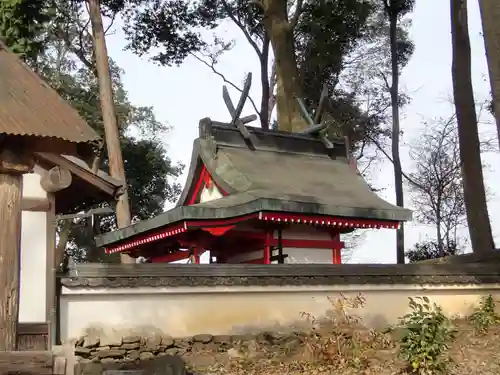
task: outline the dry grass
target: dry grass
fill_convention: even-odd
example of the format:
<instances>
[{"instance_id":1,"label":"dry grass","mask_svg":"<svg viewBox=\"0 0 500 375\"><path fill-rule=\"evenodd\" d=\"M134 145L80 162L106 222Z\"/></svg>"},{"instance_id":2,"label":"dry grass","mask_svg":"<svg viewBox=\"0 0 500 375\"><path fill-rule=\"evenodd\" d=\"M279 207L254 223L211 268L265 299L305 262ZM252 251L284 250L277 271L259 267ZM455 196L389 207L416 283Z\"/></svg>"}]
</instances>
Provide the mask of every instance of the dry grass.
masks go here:
<instances>
[{"instance_id":1,"label":"dry grass","mask_svg":"<svg viewBox=\"0 0 500 375\"><path fill-rule=\"evenodd\" d=\"M282 339L277 338L271 344L258 339L237 348L239 355L237 359L225 352L188 353L185 358L194 372L199 374L224 375L343 375L360 374L387 375L404 374L405 365L398 357L398 346L395 335L366 329L352 311L363 307L364 301L361 296L350 300L342 297L331 301L336 313L330 322L320 324L307 314L303 316L311 322L311 332L306 335L284 335ZM477 332L468 321L455 321L458 332L448 353L451 361L447 375L479 375L500 374L500 325L495 325L482 334Z\"/></svg>"},{"instance_id":2,"label":"dry grass","mask_svg":"<svg viewBox=\"0 0 500 375\"><path fill-rule=\"evenodd\" d=\"M352 351L354 345L350 344L343 348L342 355L337 352L337 337L308 337L301 346L291 351L285 347L277 346L271 349L257 346L253 355L246 358L232 358L226 353L189 353L185 359L198 374L251 375L313 375L317 374L344 375L358 374L375 375L393 375L403 373L404 365L398 358L396 344L392 341L388 342L382 341L378 338L374 340L371 333L366 333L363 344ZM452 361L449 373L455 375L487 375L500 374L500 327L494 327L487 333L483 335L476 335L468 323L456 322L461 327L449 353ZM325 353L333 353L331 358L326 357ZM320 343L326 343L324 348L319 347Z\"/></svg>"}]
</instances>

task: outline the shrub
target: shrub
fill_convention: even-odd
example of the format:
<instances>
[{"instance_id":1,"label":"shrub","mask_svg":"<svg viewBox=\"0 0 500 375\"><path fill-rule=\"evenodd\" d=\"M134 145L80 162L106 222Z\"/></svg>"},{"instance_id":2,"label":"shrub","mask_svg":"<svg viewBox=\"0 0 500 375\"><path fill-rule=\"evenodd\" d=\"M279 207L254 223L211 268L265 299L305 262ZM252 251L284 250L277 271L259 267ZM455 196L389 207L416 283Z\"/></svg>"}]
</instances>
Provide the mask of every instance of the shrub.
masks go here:
<instances>
[{"instance_id":1,"label":"shrub","mask_svg":"<svg viewBox=\"0 0 500 375\"><path fill-rule=\"evenodd\" d=\"M409 298L409 306L412 311L401 318L399 327L401 332L399 353L401 357L408 365L408 369L410 373L423 375L446 372L449 359L445 355L456 332L450 321L443 313L441 308L434 303L432 305L427 297L418 297L416 298Z\"/></svg>"},{"instance_id":2,"label":"shrub","mask_svg":"<svg viewBox=\"0 0 500 375\"><path fill-rule=\"evenodd\" d=\"M332 308L331 313L327 319L320 321L308 313L302 313L301 315L306 318L312 326L314 334L310 336L306 343L305 348L309 357L313 360L341 367L345 366L360 369L367 367L370 356L370 350L385 347L390 345L387 335L380 334L368 329L363 326L361 318L352 312L364 307L365 303L365 299L362 294L352 297L347 297L341 293L339 298L328 298Z\"/></svg>"},{"instance_id":3,"label":"shrub","mask_svg":"<svg viewBox=\"0 0 500 375\"><path fill-rule=\"evenodd\" d=\"M480 302L479 306L469 318L470 323L472 324L476 332L480 334L485 334L491 326L495 325L500 323L500 316L496 312L496 303L490 293L490 295L483 297Z\"/></svg>"}]
</instances>

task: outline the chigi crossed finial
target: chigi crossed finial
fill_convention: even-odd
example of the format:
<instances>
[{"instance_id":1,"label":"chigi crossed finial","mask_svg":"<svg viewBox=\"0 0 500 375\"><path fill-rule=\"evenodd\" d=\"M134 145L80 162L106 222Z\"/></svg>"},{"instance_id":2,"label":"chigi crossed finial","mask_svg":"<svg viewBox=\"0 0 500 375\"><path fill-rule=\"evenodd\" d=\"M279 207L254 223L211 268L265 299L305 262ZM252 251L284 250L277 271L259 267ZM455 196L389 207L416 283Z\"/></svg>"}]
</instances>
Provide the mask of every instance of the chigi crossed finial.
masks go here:
<instances>
[{"instance_id":1,"label":"chigi crossed finial","mask_svg":"<svg viewBox=\"0 0 500 375\"><path fill-rule=\"evenodd\" d=\"M231 125L237 127L244 139L252 146L254 145L254 137L246 126L240 117L244 107L245 103L248 98L251 86L252 78L252 73L248 73L245 79L243 88L238 102L236 108L231 99L226 85L223 86L222 96L228 110L231 116Z\"/></svg>"},{"instance_id":2,"label":"chigi crossed finial","mask_svg":"<svg viewBox=\"0 0 500 375\"><path fill-rule=\"evenodd\" d=\"M323 113L325 108L326 101L328 97L328 88L326 84L324 84L323 87L318 105L314 113L314 116L311 116L308 112L306 106L301 98L297 98L299 105L301 114L304 120L308 123L309 127L301 132L301 134L314 135L316 136L323 142L327 149L333 149L334 145L328 140L327 135L327 124L321 122Z\"/></svg>"}]
</instances>

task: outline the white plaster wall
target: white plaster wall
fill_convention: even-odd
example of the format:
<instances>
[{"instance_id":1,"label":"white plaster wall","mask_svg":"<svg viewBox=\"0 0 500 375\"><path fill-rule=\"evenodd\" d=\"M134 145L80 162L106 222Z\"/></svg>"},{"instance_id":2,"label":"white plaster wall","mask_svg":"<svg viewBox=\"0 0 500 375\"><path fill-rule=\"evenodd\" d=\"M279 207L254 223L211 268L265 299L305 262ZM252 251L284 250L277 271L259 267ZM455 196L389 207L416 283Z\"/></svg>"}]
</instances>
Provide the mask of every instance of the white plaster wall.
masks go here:
<instances>
[{"instance_id":1,"label":"white plaster wall","mask_svg":"<svg viewBox=\"0 0 500 375\"><path fill-rule=\"evenodd\" d=\"M332 249L302 248L283 247L283 253L289 255L285 259L285 263L296 264L333 264L333 253ZM283 239L323 240L330 240L331 238L329 234L315 229L315 228L305 225L296 225L282 231ZM255 259L263 258L263 250L242 254L238 254L228 259L228 263L240 263ZM275 239L279 236L276 230L274 236ZM278 263L275 260L273 264Z\"/></svg>"},{"instance_id":2,"label":"white plaster wall","mask_svg":"<svg viewBox=\"0 0 500 375\"><path fill-rule=\"evenodd\" d=\"M208 202L214 200L222 198L223 196L215 184L214 185L213 181L208 189L205 185L200 195L200 203Z\"/></svg>"},{"instance_id":3,"label":"white plaster wall","mask_svg":"<svg viewBox=\"0 0 500 375\"><path fill-rule=\"evenodd\" d=\"M481 297L491 293L497 300L500 296L500 285L479 286L475 285L449 286L415 285L359 285L337 286L304 286L232 287L125 288L119 289L91 288L87 289L73 289L63 288L61 302L61 337L64 342L82 335L89 329L103 330L103 334L129 334L151 332L160 332L176 337L183 337L200 333L219 334L237 334L253 331L273 329L299 329L306 324L300 313L307 312L320 319L332 314L332 298L339 298L341 293L350 298L361 292L366 299L365 307L349 312L360 316L366 325L372 327L386 327L397 322L399 317L408 312L408 297L425 296L442 307L448 316L468 316L477 305Z\"/></svg>"},{"instance_id":4,"label":"white plaster wall","mask_svg":"<svg viewBox=\"0 0 500 375\"><path fill-rule=\"evenodd\" d=\"M22 218L21 245L20 269L20 295L19 318L19 323L38 322L46 322L46 272L47 240L46 236L47 232L47 213L43 212L34 212L22 211ZM47 194L40 185L41 169L35 168L35 172L23 175L23 197L28 198L45 198Z\"/></svg>"},{"instance_id":5,"label":"white plaster wall","mask_svg":"<svg viewBox=\"0 0 500 375\"><path fill-rule=\"evenodd\" d=\"M332 249L298 248L292 248L288 247L283 249L284 253L289 255L285 259L285 263L296 264L333 264L333 254ZM283 231L283 239L324 240L330 240L331 238L329 234L318 230L313 227L305 225L297 225ZM275 237L277 237L277 233L275 233Z\"/></svg>"}]
</instances>

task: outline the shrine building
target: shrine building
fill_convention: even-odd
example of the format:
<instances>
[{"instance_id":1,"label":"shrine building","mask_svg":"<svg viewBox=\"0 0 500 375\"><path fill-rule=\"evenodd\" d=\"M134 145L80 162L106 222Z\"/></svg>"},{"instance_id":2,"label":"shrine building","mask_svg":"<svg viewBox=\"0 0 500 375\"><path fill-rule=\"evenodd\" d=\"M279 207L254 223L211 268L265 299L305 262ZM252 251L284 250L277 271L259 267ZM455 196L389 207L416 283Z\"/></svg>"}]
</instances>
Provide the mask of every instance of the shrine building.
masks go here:
<instances>
[{"instance_id":1,"label":"shrine building","mask_svg":"<svg viewBox=\"0 0 500 375\"><path fill-rule=\"evenodd\" d=\"M241 263L260 264L283 263L319 263L340 264L343 245L339 235L358 229L398 228L401 223L411 220L411 211L392 205L376 195L350 161L345 141L341 139L327 141L328 145L316 136L305 133L301 134L247 127L239 120L239 125L214 122L207 118L200 121L199 137L195 140L186 184L176 207L158 216L97 237L96 244L104 248L107 254L125 252L134 257L144 256L152 262L172 262L190 258L197 264L203 252L210 251L210 263Z\"/></svg>"}]
</instances>

